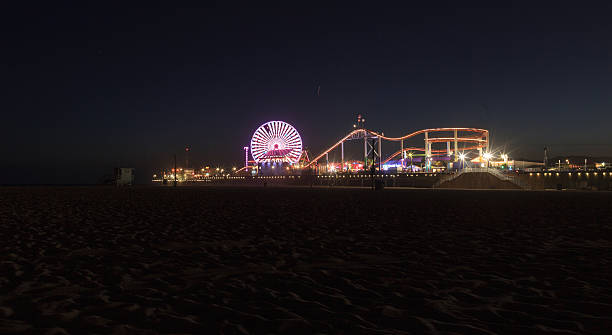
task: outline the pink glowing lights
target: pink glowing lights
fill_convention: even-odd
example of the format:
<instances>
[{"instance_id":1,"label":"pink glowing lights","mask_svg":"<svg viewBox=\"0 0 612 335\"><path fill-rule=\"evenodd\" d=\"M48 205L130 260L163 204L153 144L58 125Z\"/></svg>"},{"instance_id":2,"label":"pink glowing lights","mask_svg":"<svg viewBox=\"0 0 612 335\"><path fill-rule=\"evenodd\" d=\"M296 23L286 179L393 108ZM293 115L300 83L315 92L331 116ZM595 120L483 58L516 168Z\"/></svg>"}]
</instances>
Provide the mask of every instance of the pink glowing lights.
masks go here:
<instances>
[{"instance_id":1,"label":"pink glowing lights","mask_svg":"<svg viewBox=\"0 0 612 335\"><path fill-rule=\"evenodd\" d=\"M296 129L288 123L281 121L269 121L258 128L254 133L251 142L251 154L256 163L265 162L278 162L297 163L302 152L302 141L300 136Z\"/></svg>"}]
</instances>

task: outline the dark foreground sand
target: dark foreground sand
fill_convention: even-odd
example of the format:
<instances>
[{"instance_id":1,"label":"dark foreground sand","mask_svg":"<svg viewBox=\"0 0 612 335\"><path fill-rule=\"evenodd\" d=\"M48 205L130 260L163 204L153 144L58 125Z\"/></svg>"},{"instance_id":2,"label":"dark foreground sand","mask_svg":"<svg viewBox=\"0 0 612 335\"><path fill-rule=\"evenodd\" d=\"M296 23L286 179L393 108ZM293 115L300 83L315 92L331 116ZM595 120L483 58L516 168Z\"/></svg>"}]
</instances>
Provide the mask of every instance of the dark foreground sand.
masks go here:
<instances>
[{"instance_id":1,"label":"dark foreground sand","mask_svg":"<svg viewBox=\"0 0 612 335\"><path fill-rule=\"evenodd\" d=\"M610 193L420 190L374 192L369 190L287 189L140 188L132 189L94 188L0 188L0 333L82 334L87 333L144 334L156 333L291 334L436 334L610 334L612 330L612 197Z\"/></svg>"}]
</instances>

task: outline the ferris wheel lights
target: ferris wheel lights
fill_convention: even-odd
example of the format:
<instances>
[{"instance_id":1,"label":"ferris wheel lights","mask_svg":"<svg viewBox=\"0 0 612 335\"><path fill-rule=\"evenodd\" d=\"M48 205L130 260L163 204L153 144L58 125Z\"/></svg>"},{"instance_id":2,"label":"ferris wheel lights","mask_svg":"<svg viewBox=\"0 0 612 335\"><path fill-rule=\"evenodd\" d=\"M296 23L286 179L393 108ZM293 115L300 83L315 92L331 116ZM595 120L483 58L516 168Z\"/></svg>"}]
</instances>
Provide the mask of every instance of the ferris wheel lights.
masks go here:
<instances>
[{"instance_id":1,"label":"ferris wheel lights","mask_svg":"<svg viewBox=\"0 0 612 335\"><path fill-rule=\"evenodd\" d=\"M252 137L251 144L251 154L255 163L266 162L278 162L297 163L302 153L302 141L300 136L296 129L288 123L281 121L270 121L260 126L255 132Z\"/></svg>"}]
</instances>

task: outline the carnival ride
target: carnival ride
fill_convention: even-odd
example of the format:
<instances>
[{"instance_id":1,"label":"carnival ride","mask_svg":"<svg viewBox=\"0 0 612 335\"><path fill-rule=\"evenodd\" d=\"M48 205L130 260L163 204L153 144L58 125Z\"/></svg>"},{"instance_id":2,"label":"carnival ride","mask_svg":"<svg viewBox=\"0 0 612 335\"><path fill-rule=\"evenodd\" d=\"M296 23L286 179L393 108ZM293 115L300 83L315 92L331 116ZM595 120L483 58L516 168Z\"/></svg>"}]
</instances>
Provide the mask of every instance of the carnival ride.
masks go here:
<instances>
[{"instance_id":1,"label":"carnival ride","mask_svg":"<svg viewBox=\"0 0 612 335\"><path fill-rule=\"evenodd\" d=\"M281 121L269 121L260 126L253 134L250 147L252 157L256 164L264 162L276 162L293 164L299 162L302 152L302 141L300 136L296 129L288 123Z\"/></svg>"},{"instance_id":2,"label":"carnival ride","mask_svg":"<svg viewBox=\"0 0 612 335\"><path fill-rule=\"evenodd\" d=\"M360 128L352 131L319 155L313 158L305 167L307 168L317 164L323 157L327 157L330 152L339 147L341 150L341 166L344 171L344 144L346 141L363 139L364 143L364 162L367 162L370 155L374 158L370 163L379 167L401 154L401 158L406 158L406 152L420 151L424 152L424 156L428 158L435 156L454 156L454 160L458 161L460 157L459 147L459 143L468 143L471 145L460 148L464 152L470 150L479 150L479 156L482 156L482 151L489 152L489 131L484 129L474 128L435 128L419 130L400 137L389 137L377 132L364 128ZM400 142L400 149L384 159L382 153L382 140L393 142ZM424 135L424 147L404 147L404 140L409 139L422 134ZM447 143L446 149L432 149L432 143ZM431 133L452 133L452 136L432 137ZM453 149L451 149L451 143L453 143ZM368 139L373 140L371 144Z\"/></svg>"},{"instance_id":3,"label":"carnival ride","mask_svg":"<svg viewBox=\"0 0 612 335\"><path fill-rule=\"evenodd\" d=\"M353 170L350 166L350 162L345 160L344 144L348 141L363 140L363 169L374 168L380 169L388 162L399 156L402 161L409 157L412 163L412 156L424 156L428 162L438 159L457 162L467 157L465 153L472 150L478 150L478 158L486 157L489 151L489 131L485 129L453 127L423 129L398 137L390 137L378 132L365 128L364 123L365 119L358 118L359 127L354 124L355 129L317 156L308 160L308 154L303 150L301 137L294 127L284 121L269 121L260 126L253 134L250 146L252 161L248 160L248 147L244 147L245 151L245 166L237 171L242 171L249 168L249 163L253 163L253 167L274 164L288 164L287 168L319 168L319 161L325 157L327 162L322 166L330 167L329 153L340 147L341 162L338 170L333 163L335 171ZM383 159L382 151L382 141L400 142L400 149ZM424 146L404 146L404 142L424 134ZM438 143L446 143L446 148L441 148Z\"/></svg>"}]
</instances>

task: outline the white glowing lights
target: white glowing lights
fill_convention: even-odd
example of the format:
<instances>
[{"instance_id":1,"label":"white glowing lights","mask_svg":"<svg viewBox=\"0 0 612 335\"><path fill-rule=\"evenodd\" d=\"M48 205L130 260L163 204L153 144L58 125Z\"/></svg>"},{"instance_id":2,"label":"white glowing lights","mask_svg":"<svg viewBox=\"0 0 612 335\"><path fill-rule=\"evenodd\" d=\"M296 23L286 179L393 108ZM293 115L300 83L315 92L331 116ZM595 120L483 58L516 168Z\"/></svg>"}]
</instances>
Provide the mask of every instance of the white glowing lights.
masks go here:
<instances>
[{"instance_id":1,"label":"white glowing lights","mask_svg":"<svg viewBox=\"0 0 612 335\"><path fill-rule=\"evenodd\" d=\"M280 162L297 163L302 153L302 141L300 136L296 129L288 123L281 121L269 121L258 128L254 133L251 142L251 154L256 162Z\"/></svg>"}]
</instances>

